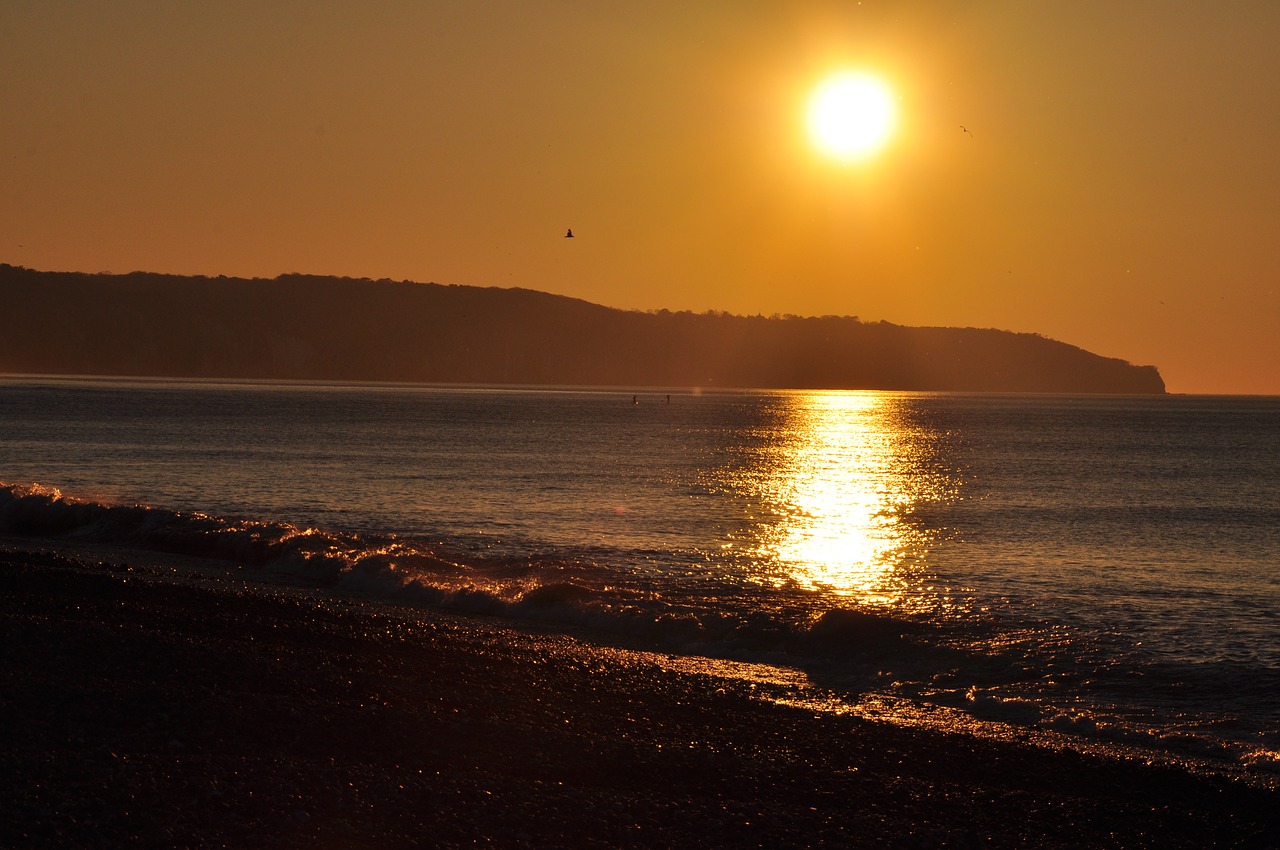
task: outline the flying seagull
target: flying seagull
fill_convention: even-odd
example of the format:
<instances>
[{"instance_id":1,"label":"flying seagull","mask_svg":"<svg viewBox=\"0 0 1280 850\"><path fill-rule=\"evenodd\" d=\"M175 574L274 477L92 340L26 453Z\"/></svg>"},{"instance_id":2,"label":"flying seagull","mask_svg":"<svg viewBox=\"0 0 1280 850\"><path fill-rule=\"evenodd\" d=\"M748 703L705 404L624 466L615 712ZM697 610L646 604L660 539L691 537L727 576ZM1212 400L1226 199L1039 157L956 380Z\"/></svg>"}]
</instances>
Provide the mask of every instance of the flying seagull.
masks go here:
<instances>
[{"instance_id":1,"label":"flying seagull","mask_svg":"<svg viewBox=\"0 0 1280 850\"><path fill-rule=\"evenodd\" d=\"M570 227L567 231L565 238L574 238L574 235Z\"/></svg>"},{"instance_id":2,"label":"flying seagull","mask_svg":"<svg viewBox=\"0 0 1280 850\"><path fill-rule=\"evenodd\" d=\"M960 129L965 133L970 135L972 138L972 134L964 125L960 125Z\"/></svg>"}]
</instances>

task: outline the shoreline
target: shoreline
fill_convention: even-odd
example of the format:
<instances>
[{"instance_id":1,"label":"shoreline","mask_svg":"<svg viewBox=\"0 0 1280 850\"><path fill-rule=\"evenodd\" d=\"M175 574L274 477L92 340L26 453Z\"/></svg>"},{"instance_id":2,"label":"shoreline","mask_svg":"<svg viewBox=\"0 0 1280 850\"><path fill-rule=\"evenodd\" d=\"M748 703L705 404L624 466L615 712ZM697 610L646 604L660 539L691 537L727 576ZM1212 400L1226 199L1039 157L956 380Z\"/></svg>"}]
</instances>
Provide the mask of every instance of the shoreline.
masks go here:
<instances>
[{"instance_id":1,"label":"shoreline","mask_svg":"<svg viewBox=\"0 0 1280 850\"><path fill-rule=\"evenodd\" d=\"M1133 847L1274 847L1280 827L1276 790L1163 765L901 725L761 699L770 683L676 669L648 655L502 621L343 599L229 570L206 570L180 556L111 552L54 541L0 540L0 719L9 742L0 754L0 847L257 847L568 846Z\"/></svg>"}]
</instances>

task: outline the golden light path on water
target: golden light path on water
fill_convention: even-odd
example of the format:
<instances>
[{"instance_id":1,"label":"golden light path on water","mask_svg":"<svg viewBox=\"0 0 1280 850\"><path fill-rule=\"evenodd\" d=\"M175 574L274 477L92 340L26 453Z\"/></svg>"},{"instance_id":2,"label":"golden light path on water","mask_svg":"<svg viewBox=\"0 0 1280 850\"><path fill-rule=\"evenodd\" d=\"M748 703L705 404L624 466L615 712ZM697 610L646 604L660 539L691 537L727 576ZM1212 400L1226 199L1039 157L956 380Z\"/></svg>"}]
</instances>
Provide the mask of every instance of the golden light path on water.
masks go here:
<instances>
[{"instance_id":1,"label":"golden light path on water","mask_svg":"<svg viewBox=\"0 0 1280 850\"><path fill-rule=\"evenodd\" d=\"M959 483L952 472L933 463L938 434L907 422L893 394L832 392L797 394L767 451L768 457L753 485L772 520L758 532L757 560L768 573L760 579L778 585L789 584L846 597L852 602L911 609L922 603L919 584L933 533L910 517L922 504L956 497Z\"/></svg>"}]
</instances>

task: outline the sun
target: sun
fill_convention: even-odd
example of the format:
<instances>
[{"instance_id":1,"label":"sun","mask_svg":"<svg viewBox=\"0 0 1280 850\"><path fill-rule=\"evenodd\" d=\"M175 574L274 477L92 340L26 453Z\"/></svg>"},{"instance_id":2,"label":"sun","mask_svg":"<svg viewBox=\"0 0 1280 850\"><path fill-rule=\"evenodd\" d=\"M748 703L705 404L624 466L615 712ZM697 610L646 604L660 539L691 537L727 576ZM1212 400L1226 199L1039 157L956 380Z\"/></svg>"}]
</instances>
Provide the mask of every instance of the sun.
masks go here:
<instances>
[{"instance_id":1,"label":"sun","mask_svg":"<svg viewBox=\"0 0 1280 850\"><path fill-rule=\"evenodd\" d=\"M888 85L876 77L862 73L846 72L828 78L818 86L808 102L807 123L812 140L821 151L835 158L848 161L866 158L881 150L892 135L896 119L896 111L893 95Z\"/></svg>"}]
</instances>

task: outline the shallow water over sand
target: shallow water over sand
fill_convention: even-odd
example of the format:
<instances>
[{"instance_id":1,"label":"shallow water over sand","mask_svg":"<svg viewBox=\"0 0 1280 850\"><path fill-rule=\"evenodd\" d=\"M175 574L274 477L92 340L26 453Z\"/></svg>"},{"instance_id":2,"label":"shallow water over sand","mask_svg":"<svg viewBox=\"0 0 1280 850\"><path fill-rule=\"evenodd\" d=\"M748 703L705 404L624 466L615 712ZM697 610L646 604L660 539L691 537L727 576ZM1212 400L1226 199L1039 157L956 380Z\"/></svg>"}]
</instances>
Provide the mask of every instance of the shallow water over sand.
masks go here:
<instances>
[{"instance_id":1,"label":"shallow water over sand","mask_svg":"<svg viewBox=\"0 0 1280 850\"><path fill-rule=\"evenodd\" d=\"M1270 766L1280 745L1280 484L1280 400L1258 398L982 396L881 393L709 393L193 384L15 379L0 383L0 481L19 486L0 491L0 520L9 531L51 533L215 555L391 598L600 630L653 649L787 665L850 695L878 694L952 707L978 717ZM80 505L52 498L55 486Z\"/></svg>"}]
</instances>

